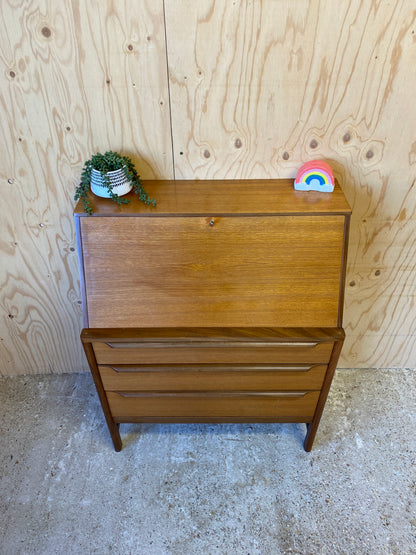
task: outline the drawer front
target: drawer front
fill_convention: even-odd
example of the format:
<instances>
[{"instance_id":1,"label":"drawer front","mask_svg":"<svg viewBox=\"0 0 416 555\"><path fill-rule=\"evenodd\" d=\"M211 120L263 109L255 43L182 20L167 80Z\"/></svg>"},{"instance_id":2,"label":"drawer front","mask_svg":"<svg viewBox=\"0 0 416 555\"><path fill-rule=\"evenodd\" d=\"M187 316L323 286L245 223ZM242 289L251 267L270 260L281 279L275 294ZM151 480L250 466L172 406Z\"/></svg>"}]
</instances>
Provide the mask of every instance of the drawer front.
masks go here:
<instances>
[{"instance_id":1,"label":"drawer front","mask_svg":"<svg viewBox=\"0 0 416 555\"><path fill-rule=\"evenodd\" d=\"M159 418L174 421L185 421L189 418L210 421L220 420L227 421L249 419L253 422L262 420L277 421L310 422L313 418L320 391L308 392L279 392L255 393L249 394L245 392L200 394L196 392L171 394L151 393L133 393L107 392L111 413L116 422L128 422Z\"/></svg>"},{"instance_id":2,"label":"drawer front","mask_svg":"<svg viewBox=\"0 0 416 555\"><path fill-rule=\"evenodd\" d=\"M111 314L111 325L118 328L171 327L226 326L304 327L331 326L337 325L343 258L345 215L286 215L218 216L213 215L195 216L190 213L185 217L171 215L164 217L113 217L81 218L82 245L89 325L97 328L107 326ZM119 286L114 288L115 270ZM212 197L205 201L205 208L211 204ZM276 204L276 199L271 199L271 204Z\"/></svg>"},{"instance_id":3,"label":"drawer front","mask_svg":"<svg viewBox=\"0 0 416 555\"><path fill-rule=\"evenodd\" d=\"M266 364L302 363L309 364L328 364L334 343L322 343L306 342L302 343L266 342L214 342L186 343L182 342L156 343L145 342L141 343L115 343L94 342L93 346L98 364L107 364L111 365L128 364L138 365L149 364Z\"/></svg>"},{"instance_id":4,"label":"drawer front","mask_svg":"<svg viewBox=\"0 0 416 555\"><path fill-rule=\"evenodd\" d=\"M316 390L321 388L327 367L323 365L310 365L288 366L279 365L223 366L180 366L176 367L156 366L106 366L100 365L99 370L105 390L125 392L130 391L180 391L247 390L256 391L267 390Z\"/></svg>"}]
</instances>

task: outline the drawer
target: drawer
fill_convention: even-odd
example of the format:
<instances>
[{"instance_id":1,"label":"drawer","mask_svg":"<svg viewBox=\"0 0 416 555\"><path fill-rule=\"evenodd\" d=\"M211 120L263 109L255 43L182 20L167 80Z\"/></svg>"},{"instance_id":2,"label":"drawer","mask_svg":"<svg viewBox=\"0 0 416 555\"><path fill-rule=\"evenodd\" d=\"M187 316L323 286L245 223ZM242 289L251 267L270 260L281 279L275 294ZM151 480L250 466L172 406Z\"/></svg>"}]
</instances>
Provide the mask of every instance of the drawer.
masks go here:
<instances>
[{"instance_id":1,"label":"drawer","mask_svg":"<svg viewBox=\"0 0 416 555\"><path fill-rule=\"evenodd\" d=\"M227 393L221 392L202 393L198 392L186 392L170 393L150 392L146 393L134 392L127 393L117 392L108 392L107 395L112 416L116 422L135 422L159 419L180 422L189 419L203 421L243 421L247 419L252 422L259 421L308 422L312 420L320 393L318 390L308 392L258 392L254 393L240 392Z\"/></svg>"},{"instance_id":2,"label":"drawer","mask_svg":"<svg viewBox=\"0 0 416 555\"><path fill-rule=\"evenodd\" d=\"M319 343L311 341L299 342L282 342L264 341L236 342L231 341L223 342L212 341L172 342L141 342L125 343L108 341L110 342L92 342L98 364L107 364L111 365L130 364L136 365L149 364L280 364L288 363L328 364L333 346L332 342Z\"/></svg>"},{"instance_id":3,"label":"drawer","mask_svg":"<svg viewBox=\"0 0 416 555\"><path fill-rule=\"evenodd\" d=\"M129 391L143 391L202 390L206 391L219 390L313 390L321 389L327 367L323 365L301 365L297 366L271 365L254 365L246 366L240 365L172 366L149 366L119 365L109 366L99 365L99 371L105 389L122 392Z\"/></svg>"}]
</instances>

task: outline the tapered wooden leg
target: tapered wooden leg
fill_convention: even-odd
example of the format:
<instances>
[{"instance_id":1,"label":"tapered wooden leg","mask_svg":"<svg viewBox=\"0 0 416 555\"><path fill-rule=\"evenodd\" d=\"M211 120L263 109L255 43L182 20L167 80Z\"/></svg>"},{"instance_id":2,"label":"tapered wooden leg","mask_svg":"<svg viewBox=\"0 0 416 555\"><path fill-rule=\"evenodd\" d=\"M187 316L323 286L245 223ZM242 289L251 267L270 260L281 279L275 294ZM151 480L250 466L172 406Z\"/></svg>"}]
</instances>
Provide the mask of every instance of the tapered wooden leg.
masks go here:
<instances>
[{"instance_id":1,"label":"tapered wooden leg","mask_svg":"<svg viewBox=\"0 0 416 555\"><path fill-rule=\"evenodd\" d=\"M314 425L311 423L307 423L307 431L306 436L304 442L304 447L305 451L310 452L312 448L312 447L319 424L319 422Z\"/></svg>"},{"instance_id":2,"label":"tapered wooden leg","mask_svg":"<svg viewBox=\"0 0 416 555\"><path fill-rule=\"evenodd\" d=\"M343 343L343 338L342 340L336 341L333 348L328 366L328 369L325 378L312 422L307 424L307 431L304 443L304 448L307 452L311 451L316 434L330 388L336 368Z\"/></svg>"},{"instance_id":3,"label":"tapered wooden leg","mask_svg":"<svg viewBox=\"0 0 416 555\"><path fill-rule=\"evenodd\" d=\"M83 341L83 345L89 365L99 398L114 447L117 452L121 451L122 447L122 443L119 431L119 424L114 422L105 392L98 369L98 367L93 349L91 343ZM82 340L82 333L81 338Z\"/></svg>"},{"instance_id":4,"label":"tapered wooden leg","mask_svg":"<svg viewBox=\"0 0 416 555\"><path fill-rule=\"evenodd\" d=\"M115 451L117 452L121 451L122 447L122 443L119 431L119 424L115 424L113 421L110 425L107 420L107 423L113 443Z\"/></svg>"}]
</instances>

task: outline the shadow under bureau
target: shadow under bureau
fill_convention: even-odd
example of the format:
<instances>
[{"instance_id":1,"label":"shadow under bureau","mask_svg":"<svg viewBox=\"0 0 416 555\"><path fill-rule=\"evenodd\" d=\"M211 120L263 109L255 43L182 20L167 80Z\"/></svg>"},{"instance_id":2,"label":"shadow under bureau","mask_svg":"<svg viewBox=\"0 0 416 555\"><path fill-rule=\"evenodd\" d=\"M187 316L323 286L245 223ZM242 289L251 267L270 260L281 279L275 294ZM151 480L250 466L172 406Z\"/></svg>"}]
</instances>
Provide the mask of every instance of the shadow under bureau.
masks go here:
<instances>
[{"instance_id":1,"label":"shadow under bureau","mask_svg":"<svg viewBox=\"0 0 416 555\"><path fill-rule=\"evenodd\" d=\"M108 200L90 196L95 215L87 216L78 203L75 213L83 302L84 326L81 337L115 449L122 449L118 424L129 422L303 422L307 424L305 450L311 449L343 343L342 314L350 208L338 184L332 194L294 191L293 180L146 181L144 187L159 202L155 208L145 206L129 193L130 204L119 206Z\"/></svg>"}]
</instances>

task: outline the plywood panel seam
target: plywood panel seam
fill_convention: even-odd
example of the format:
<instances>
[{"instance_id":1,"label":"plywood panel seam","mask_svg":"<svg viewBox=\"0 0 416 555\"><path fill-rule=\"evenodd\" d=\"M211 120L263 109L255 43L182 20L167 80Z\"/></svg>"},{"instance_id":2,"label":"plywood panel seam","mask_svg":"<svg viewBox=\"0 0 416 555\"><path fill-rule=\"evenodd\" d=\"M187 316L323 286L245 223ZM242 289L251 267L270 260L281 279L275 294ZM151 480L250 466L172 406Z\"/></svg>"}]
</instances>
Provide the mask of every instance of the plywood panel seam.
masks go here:
<instances>
[{"instance_id":1,"label":"plywood panel seam","mask_svg":"<svg viewBox=\"0 0 416 555\"><path fill-rule=\"evenodd\" d=\"M169 54L167 32L166 23L166 19L165 0L162 0L163 10L163 20L165 41L166 59L166 67L167 87L169 114L170 129L171 147L172 157L171 155L172 165L172 169L173 179L176 179L175 168L175 156L174 143L172 121L172 112L171 93L169 73Z\"/></svg>"}]
</instances>

